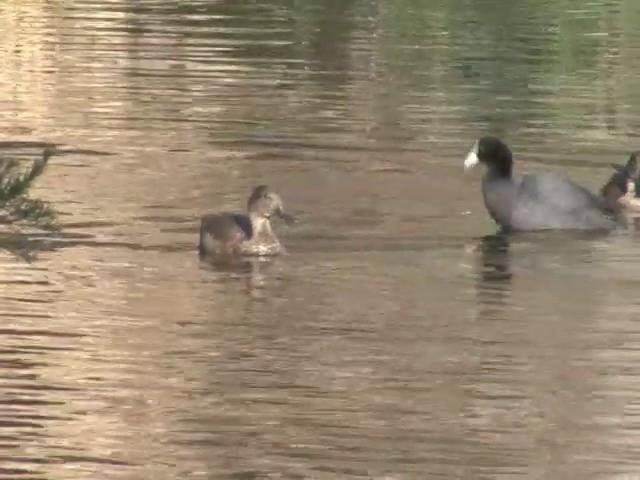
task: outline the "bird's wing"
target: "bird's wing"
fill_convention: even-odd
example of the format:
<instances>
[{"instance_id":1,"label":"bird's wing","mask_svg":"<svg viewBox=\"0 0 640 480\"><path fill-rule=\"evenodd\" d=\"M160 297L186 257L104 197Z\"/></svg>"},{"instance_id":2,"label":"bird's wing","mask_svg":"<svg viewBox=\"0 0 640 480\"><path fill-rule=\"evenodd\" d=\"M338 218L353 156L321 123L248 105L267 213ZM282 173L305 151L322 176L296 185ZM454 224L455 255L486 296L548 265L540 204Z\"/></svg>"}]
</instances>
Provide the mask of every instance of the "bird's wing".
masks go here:
<instances>
[{"instance_id":1,"label":"bird's wing","mask_svg":"<svg viewBox=\"0 0 640 480\"><path fill-rule=\"evenodd\" d=\"M218 214L211 214L203 216L201 220L201 234L205 233L217 240L221 242L238 242L250 238L247 230L246 221L251 227L250 219L245 215L229 213L222 213ZM246 220L241 218L246 216Z\"/></svg>"}]
</instances>

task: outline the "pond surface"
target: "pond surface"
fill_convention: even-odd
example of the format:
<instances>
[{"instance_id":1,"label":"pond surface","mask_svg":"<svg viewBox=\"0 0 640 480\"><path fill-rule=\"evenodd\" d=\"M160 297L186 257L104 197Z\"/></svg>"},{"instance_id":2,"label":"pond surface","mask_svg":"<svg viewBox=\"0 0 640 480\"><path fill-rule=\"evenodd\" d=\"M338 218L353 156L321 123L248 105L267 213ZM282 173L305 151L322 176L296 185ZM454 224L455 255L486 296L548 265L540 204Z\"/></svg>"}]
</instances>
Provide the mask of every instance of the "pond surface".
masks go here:
<instances>
[{"instance_id":1,"label":"pond surface","mask_svg":"<svg viewBox=\"0 0 640 480\"><path fill-rule=\"evenodd\" d=\"M634 478L640 471L640 236L629 230L603 235L532 235L500 240L482 204L479 175L463 176L462 160L477 137L490 131L512 144L520 171L560 170L595 191L640 142L640 5L634 0L514 0L401 0L53 1L0 1L0 154L33 158L50 141L62 149L31 192L57 209L59 233L19 227L3 229L0 242L0 477L16 479L425 479ZM243 208L251 187L269 183L301 222L275 227L290 255L225 270L200 261L196 252L198 219L204 212Z\"/></svg>"}]
</instances>

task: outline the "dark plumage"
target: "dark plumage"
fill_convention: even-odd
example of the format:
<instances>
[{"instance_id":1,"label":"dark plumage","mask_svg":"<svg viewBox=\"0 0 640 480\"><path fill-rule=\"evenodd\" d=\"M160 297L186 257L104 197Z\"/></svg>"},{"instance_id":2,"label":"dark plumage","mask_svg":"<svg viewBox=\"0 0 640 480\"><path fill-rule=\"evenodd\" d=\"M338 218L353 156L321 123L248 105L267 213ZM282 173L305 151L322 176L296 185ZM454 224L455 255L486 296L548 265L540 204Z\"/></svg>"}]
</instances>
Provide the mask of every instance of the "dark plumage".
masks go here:
<instances>
[{"instance_id":1,"label":"dark plumage","mask_svg":"<svg viewBox=\"0 0 640 480\"><path fill-rule=\"evenodd\" d=\"M605 185L601 188L600 193L606 204L609 209L616 212L622 210L626 207L625 202L621 201L628 193L631 193L632 197L636 196L638 191L637 184L640 178L640 167L638 160L639 150L631 153L630 157L625 165L612 165L616 171L611 176ZM633 189L633 192L629 192L630 185Z\"/></svg>"},{"instance_id":2,"label":"dark plumage","mask_svg":"<svg viewBox=\"0 0 640 480\"><path fill-rule=\"evenodd\" d=\"M466 171L479 163L484 164L487 169L482 184L482 189L485 205L491 217L506 231L527 231L561 229L609 229L615 226L603 199L562 175L555 173L530 174L519 176L513 174L513 160L511 151L507 145L498 138L488 136L479 139L468 154L464 163Z\"/></svg>"}]
</instances>

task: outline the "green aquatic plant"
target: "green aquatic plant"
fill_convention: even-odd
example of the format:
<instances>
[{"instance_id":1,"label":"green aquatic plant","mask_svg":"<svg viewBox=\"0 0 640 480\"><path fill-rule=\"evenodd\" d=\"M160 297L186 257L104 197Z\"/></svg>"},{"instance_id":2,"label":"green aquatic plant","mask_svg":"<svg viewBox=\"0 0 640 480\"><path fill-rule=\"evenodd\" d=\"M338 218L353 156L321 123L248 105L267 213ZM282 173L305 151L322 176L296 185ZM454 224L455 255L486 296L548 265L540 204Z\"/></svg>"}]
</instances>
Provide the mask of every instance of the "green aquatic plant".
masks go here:
<instances>
[{"instance_id":1,"label":"green aquatic plant","mask_svg":"<svg viewBox=\"0 0 640 480\"><path fill-rule=\"evenodd\" d=\"M35 159L27 171L21 171L20 162L12 159L0 159L0 209L4 211L2 215L7 222L12 223L20 221L28 221L44 227L51 227L54 219L54 212L48 203L28 197L28 190L33 183L45 170L51 157L56 152L54 147L46 147L41 158Z\"/></svg>"}]
</instances>

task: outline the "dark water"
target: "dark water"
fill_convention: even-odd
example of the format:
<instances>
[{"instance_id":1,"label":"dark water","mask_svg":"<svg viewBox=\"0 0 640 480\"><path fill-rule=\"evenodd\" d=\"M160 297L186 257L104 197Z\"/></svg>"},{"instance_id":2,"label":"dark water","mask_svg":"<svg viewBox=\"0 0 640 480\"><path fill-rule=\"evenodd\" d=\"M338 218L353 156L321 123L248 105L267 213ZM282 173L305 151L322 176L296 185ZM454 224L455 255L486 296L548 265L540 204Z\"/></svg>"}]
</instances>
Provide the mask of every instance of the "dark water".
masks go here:
<instances>
[{"instance_id":1,"label":"dark water","mask_svg":"<svg viewBox=\"0 0 640 480\"><path fill-rule=\"evenodd\" d=\"M415 479L636 478L640 473L640 266L640 237L627 231L605 236L532 235L501 242L482 205L478 178L462 176L462 160L475 138L488 131L502 136L515 148L519 170L558 169L595 190L610 174L609 166L640 146L640 5L635 1L380 0L86 1L48 2L28 0L0 2L0 150L7 155L36 156L47 141L63 149L32 192L59 211L60 233L13 228L0 235L0 477L22 479ZM268 182L302 220L295 227L275 226L290 255L228 271L200 263L195 252L197 221L202 212L242 208L251 186Z\"/></svg>"}]
</instances>

